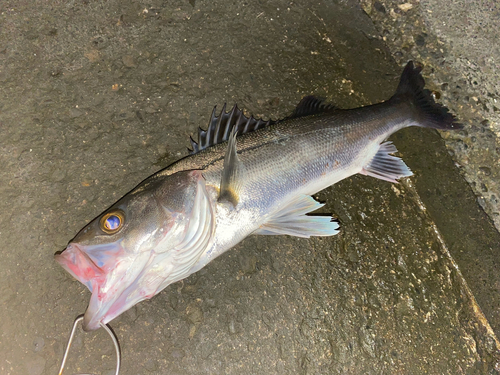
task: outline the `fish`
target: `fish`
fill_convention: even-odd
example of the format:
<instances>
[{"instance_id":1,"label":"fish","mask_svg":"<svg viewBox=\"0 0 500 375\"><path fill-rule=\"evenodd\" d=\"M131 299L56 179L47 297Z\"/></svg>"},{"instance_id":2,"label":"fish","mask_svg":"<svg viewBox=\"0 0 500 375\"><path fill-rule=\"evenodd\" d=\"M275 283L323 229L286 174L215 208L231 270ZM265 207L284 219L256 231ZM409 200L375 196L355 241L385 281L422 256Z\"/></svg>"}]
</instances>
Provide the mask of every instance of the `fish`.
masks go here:
<instances>
[{"instance_id":1,"label":"fish","mask_svg":"<svg viewBox=\"0 0 500 375\"><path fill-rule=\"evenodd\" d=\"M227 112L225 106L218 116L214 107L207 130L200 129L197 142L192 139L190 154L149 177L84 227L69 243L65 249L55 254L55 260L68 272L90 290L91 297L84 315L83 328L88 331L97 329L141 301L152 298L166 287L194 273L250 235L286 235L307 238L314 236L333 236L339 232L339 222L329 214L309 215L324 205L311 197L316 193L352 175L363 174L394 183L413 174L403 160L393 154L398 150L387 138L404 127L415 126L445 130L461 129L462 125L447 108L435 102L430 91L426 90L420 67L409 61L405 67L394 95L384 102L353 109L340 109L313 96L304 97L290 116L280 120L264 120L246 116L236 105Z\"/></svg>"}]
</instances>

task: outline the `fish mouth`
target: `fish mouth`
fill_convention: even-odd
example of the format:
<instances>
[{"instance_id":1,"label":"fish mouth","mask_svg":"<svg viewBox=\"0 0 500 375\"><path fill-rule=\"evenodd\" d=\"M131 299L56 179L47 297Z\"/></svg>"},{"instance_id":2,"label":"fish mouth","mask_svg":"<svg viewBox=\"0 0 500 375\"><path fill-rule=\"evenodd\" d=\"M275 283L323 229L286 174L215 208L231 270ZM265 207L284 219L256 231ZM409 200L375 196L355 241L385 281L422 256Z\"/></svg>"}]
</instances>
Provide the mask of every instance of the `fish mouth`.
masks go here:
<instances>
[{"instance_id":1,"label":"fish mouth","mask_svg":"<svg viewBox=\"0 0 500 375\"><path fill-rule=\"evenodd\" d=\"M55 260L69 273L76 279L86 286L91 292L93 291L95 282L100 279L101 279L104 274L103 270L95 264L89 256L76 244L70 243L65 250L60 253L55 255Z\"/></svg>"},{"instance_id":2,"label":"fish mouth","mask_svg":"<svg viewBox=\"0 0 500 375\"><path fill-rule=\"evenodd\" d=\"M60 253L55 255L55 260L68 272L76 279L86 286L92 294L88 307L84 314L83 327L84 331L91 331L100 328L101 324L105 324L112 320L130 307L124 292L127 288L126 276L132 276L116 271L122 271L119 269L112 269L106 266L106 261L100 268L89 254L89 250L82 246L74 243L70 243L65 250ZM122 246L118 246L120 252ZM117 248L115 245L115 254Z\"/></svg>"}]
</instances>

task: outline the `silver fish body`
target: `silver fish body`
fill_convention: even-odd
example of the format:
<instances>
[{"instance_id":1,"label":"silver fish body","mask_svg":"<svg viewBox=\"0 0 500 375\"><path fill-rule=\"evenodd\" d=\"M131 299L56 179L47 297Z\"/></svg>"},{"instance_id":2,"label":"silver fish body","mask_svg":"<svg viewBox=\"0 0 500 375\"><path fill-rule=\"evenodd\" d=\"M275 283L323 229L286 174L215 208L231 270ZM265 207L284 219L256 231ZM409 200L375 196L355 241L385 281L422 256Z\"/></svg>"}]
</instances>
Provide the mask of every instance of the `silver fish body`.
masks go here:
<instances>
[{"instance_id":1,"label":"silver fish body","mask_svg":"<svg viewBox=\"0 0 500 375\"><path fill-rule=\"evenodd\" d=\"M405 127L416 126L444 129L460 128L451 114L434 102L426 90L419 70L410 62L406 67L395 95L388 101L370 106L349 110L340 110L324 104L312 97L304 98L292 116L275 124L245 118L235 107L229 114L223 111L219 119L213 115L208 130L200 132L200 144L193 143L193 154L175 163L147 179L82 230L55 259L69 272L88 287L92 295L84 320L85 330L99 329L99 323L106 323L140 301L152 297L168 285L192 274L251 234L284 234L302 237L335 235L338 231L338 223L329 216L306 215L322 206L311 195L352 175L361 173L393 182L412 173L404 162L391 154L398 150L389 142L384 142L391 134ZM250 132L246 127L256 128Z\"/></svg>"}]
</instances>

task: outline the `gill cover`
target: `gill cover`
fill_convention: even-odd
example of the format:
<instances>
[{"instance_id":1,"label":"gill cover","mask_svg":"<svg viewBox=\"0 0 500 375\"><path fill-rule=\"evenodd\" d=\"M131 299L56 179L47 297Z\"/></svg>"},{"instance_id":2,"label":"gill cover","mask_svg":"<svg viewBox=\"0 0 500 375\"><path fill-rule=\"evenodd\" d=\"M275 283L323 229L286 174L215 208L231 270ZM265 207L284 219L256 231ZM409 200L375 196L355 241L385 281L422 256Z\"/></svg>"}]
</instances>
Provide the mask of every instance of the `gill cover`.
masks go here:
<instances>
[{"instance_id":1,"label":"gill cover","mask_svg":"<svg viewBox=\"0 0 500 375\"><path fill-rule=\"evenodd\" d=\"M56 260L77 279L89 288L92 293L89 305L85 313L83 326L85 330L99 329L101 323L105 324L144 299L149 299L170 284L188 276L192 267L196 263L213 239L215 227L214 211L201 171L180 171L159 182L153 177L145 181L81 231L61 254L56 255Z\"/></svg>"},{"instance_id":2,"label":"gill cover","mask_svg":"<svg viewBox=\"0 0 500 375\"><path fill-rule=\"evenodd\" d=\"M196 179L194 200L191 204L191 209L186 218L176 217L176 219L184 219L185 224L180 229L183 233L179 235L173 229L158 245L153 251L154 256L144 269L140 276L142 288L150 298L170 284L186 277L190 274L190 270L207 248L213 238L215 230L215 219L214 210L207 192L205 182L200 171L190 171L189 174ZM163 206L164 210L171 213L169 207Z\"/></svg>"}]
</instances>

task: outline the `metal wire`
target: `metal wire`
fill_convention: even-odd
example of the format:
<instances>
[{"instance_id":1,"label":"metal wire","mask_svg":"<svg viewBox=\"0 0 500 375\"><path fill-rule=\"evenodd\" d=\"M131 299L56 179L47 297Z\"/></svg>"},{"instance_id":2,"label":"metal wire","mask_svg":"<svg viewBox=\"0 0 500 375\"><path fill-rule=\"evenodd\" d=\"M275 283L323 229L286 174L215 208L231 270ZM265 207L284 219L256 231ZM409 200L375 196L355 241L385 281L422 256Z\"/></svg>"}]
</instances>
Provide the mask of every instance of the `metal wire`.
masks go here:
<instances>
[{"instance_id":1,"label":"metal wire","mask_svg":"<svg viewBox=\"0 0 500 375\"><path fill-rule=\"evenodd\" d=\"M78 323L83 320L84 316L83 314L77 317L74 322L71 332L65 351L60 369L58 374L61 375L64 369L69 352L76 330ZM100 323L100 326L105 329L110 336L112 340L115 347L116 355L116 368L115 375L118 375L119 373L121 361L121 357L119 344L116 336L109 326L102 323ZM89 375L87 374L76 374L79 375Z\"/></svg>"}]
</instances>

